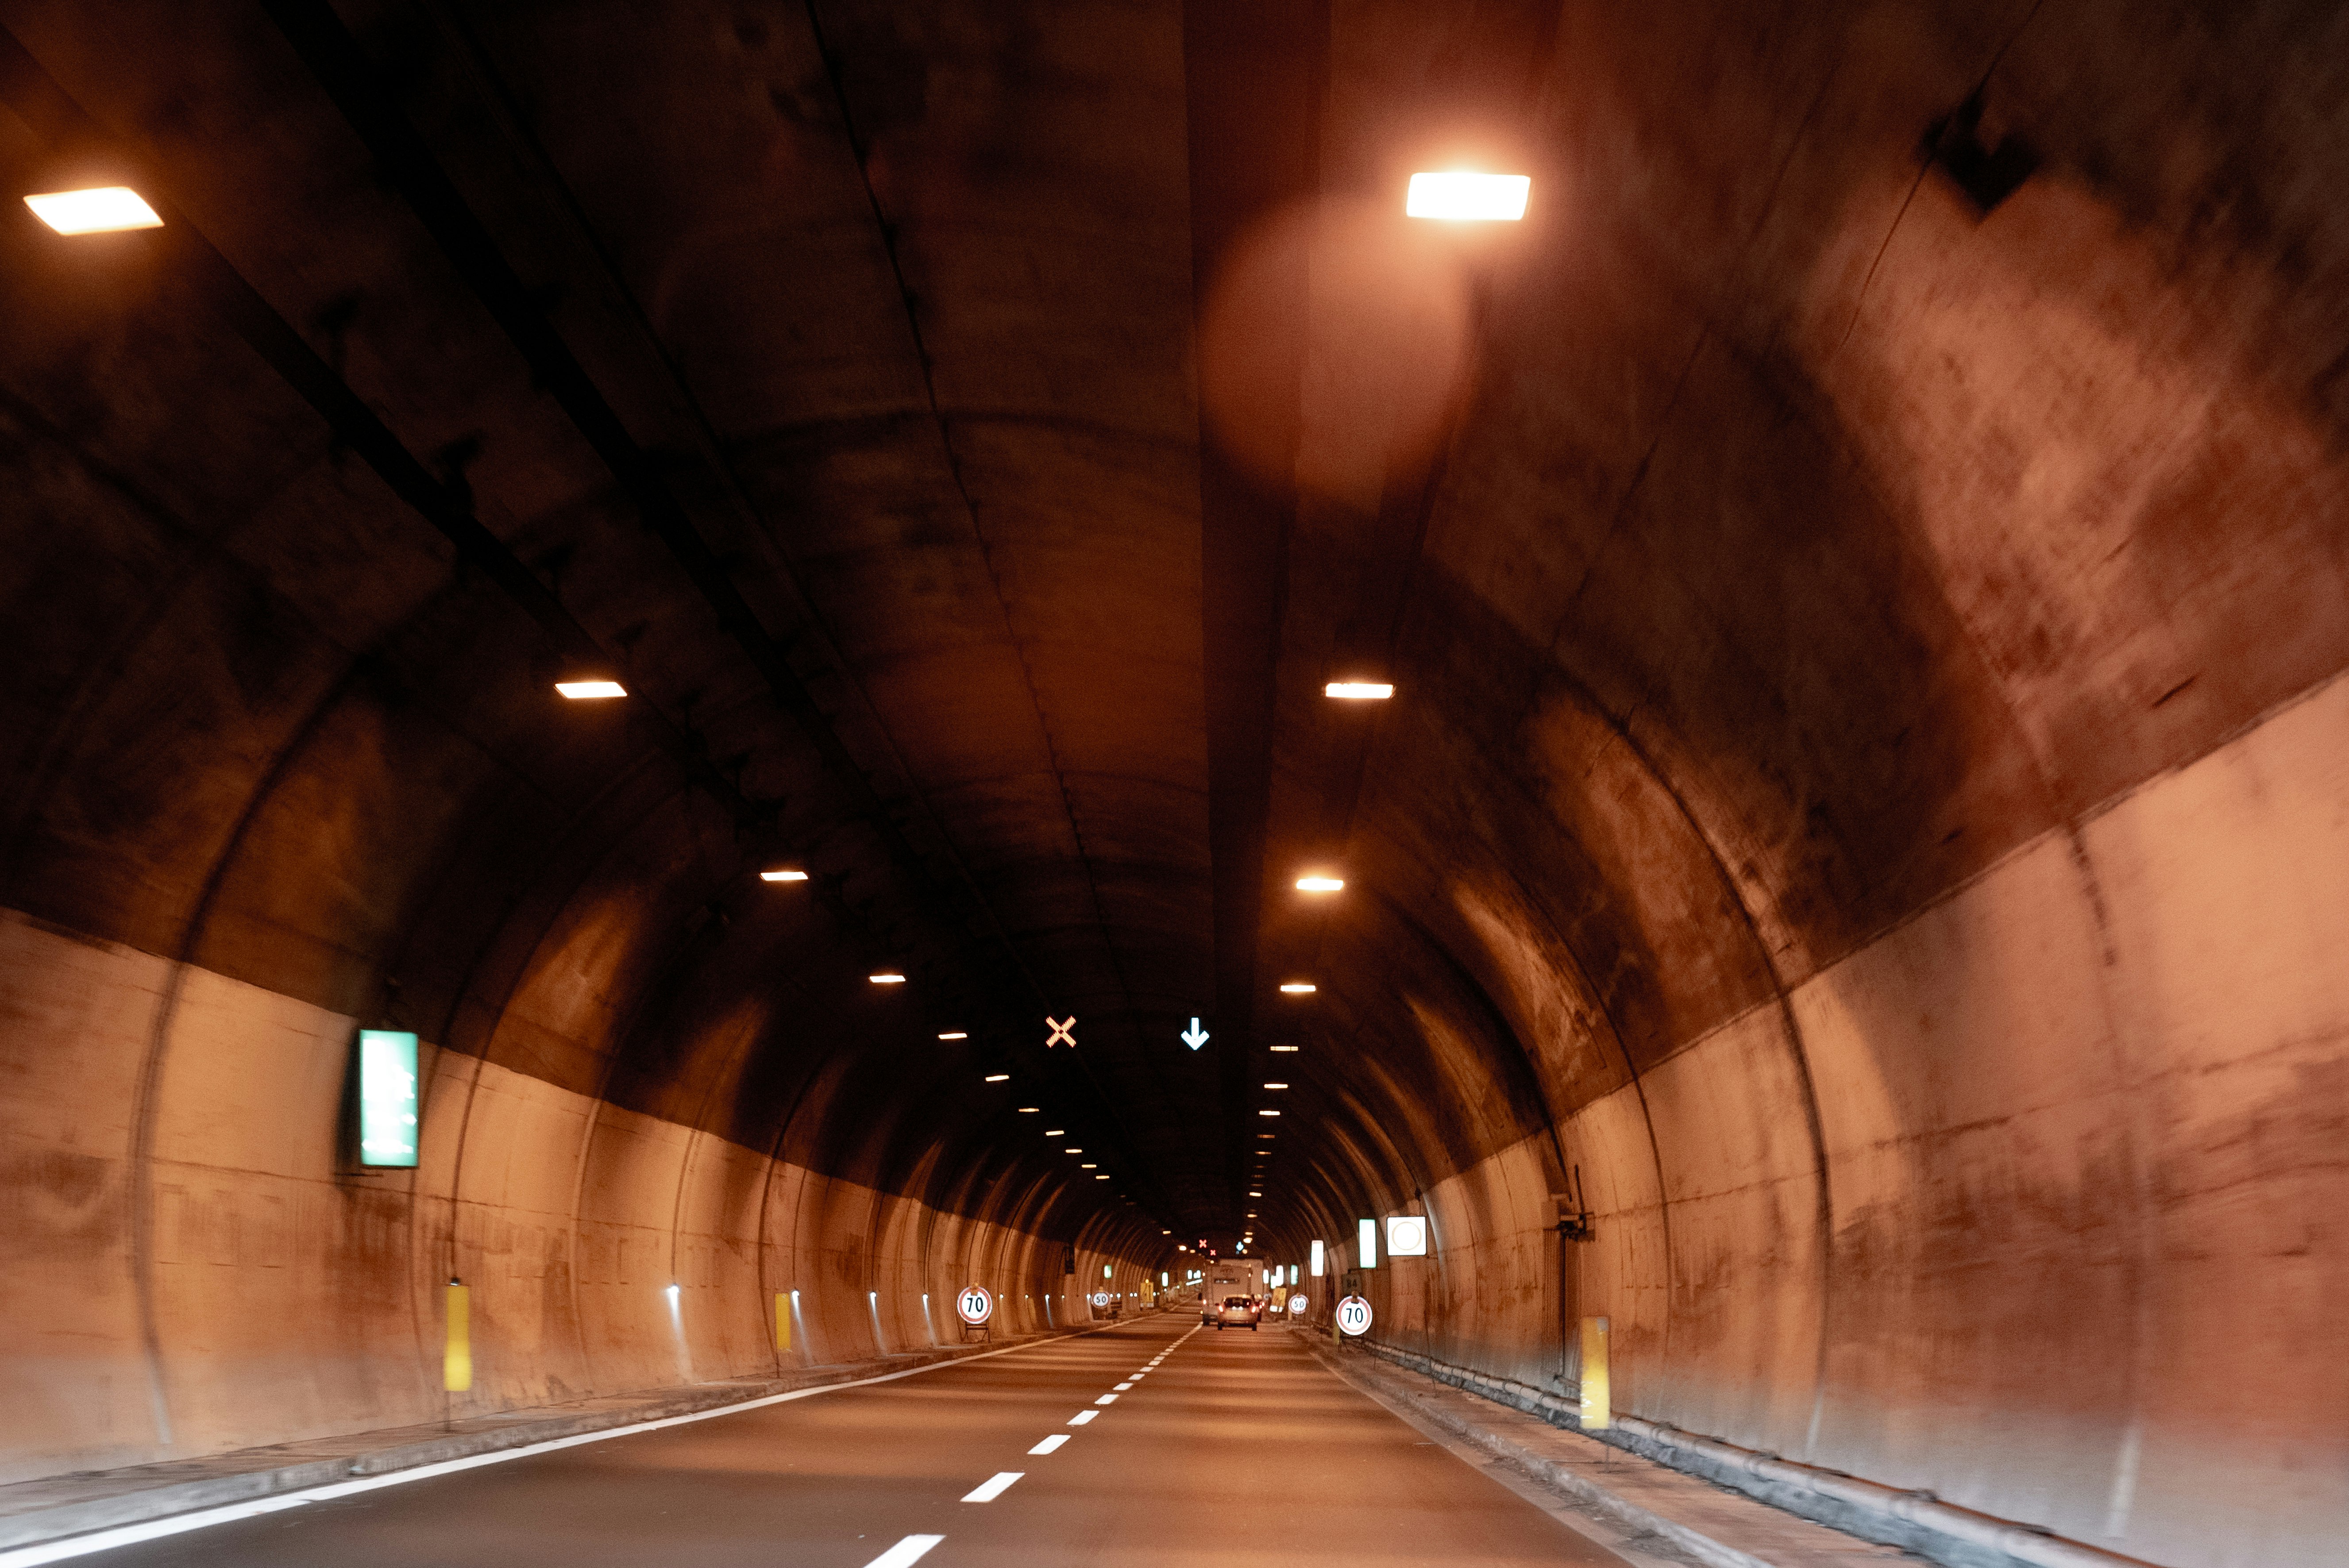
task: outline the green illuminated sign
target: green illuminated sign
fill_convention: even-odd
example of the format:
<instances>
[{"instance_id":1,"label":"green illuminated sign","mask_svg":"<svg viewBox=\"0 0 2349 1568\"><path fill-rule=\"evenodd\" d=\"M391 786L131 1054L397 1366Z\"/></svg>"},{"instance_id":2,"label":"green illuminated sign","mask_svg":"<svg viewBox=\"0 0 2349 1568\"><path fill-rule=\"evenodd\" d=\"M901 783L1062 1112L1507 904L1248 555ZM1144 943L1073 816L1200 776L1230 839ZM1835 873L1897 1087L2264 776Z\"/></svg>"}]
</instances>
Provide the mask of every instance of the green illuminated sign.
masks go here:
<instances>
[{"instance_id":1,"label":"green illuminated sign","mask_svg":"<svg viewBox=\"0 0 2349 1568\"><path fill-rule=\"evenodd\" d=\"M360 1160L363 1165L377 1167L416 1167L419 1143L418 1036L411 1032L363 1029L358 1034Z\"/></svg>"}]
</instances>

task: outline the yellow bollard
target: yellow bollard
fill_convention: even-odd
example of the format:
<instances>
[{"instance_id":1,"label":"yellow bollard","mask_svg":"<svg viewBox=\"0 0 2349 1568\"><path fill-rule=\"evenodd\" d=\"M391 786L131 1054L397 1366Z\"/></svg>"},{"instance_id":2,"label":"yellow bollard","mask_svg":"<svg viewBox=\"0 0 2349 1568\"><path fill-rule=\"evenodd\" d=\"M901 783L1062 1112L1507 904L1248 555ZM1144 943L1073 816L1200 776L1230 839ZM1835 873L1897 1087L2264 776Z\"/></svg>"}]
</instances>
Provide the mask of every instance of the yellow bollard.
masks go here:
<instances>
[{"instance_id":1,"label":"yellow bollard","mask_svg":"<svg viewBox=\"0 0 2349 1568\"><path fill-rule=\"evenodd\" d=\"M468 1288L452 1280L446 1288L446 1342L444 1357L444 1389L450 1393L470 1391L472 1380L472 1360L470 1339L470 1294Z\"/></svg>"},{"instance_id":2,"label":"yellow bollard","mask_svg":"<svg viewBox=\"0 0 2349 1568\"><path fill-rule=\"evenodd\" d=\"M777 1293L775 1299L775 1336L776 1348L780 1351L788 1352L791 1348L791 1326L789 1296L787 1293Z\"/></svg>"},{"instance_id":3,"label":"yellow bollard","mask_svg":"<svg viewBox=\"0 0 2349 1568\"><path fill-rule=\"evenodd\" d=\"M1579 1423L1585 1430L1605 1429L1611 1425L1611 1393L1609 1381L1608 1339L1609 1322L1608 1316L1582 1317L1580 1324L1581 1356Z\"/></svg>"}]
</instances>

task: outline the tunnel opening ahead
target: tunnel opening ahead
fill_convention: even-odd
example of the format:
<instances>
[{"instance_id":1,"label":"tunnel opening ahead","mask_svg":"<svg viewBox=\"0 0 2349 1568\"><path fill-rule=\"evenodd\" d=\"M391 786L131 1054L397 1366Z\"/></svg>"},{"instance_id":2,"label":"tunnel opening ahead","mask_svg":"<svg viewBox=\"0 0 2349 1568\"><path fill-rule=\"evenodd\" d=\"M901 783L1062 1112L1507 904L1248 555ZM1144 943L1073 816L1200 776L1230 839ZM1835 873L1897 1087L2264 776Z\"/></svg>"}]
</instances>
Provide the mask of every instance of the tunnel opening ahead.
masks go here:
<instances>
[{"instance_id":1,"label":"tunnel opening ahead","mask_svg":"<svg viewBox=\"0 0 2349 1568\"><path fill-rule=\"evenodd\" d=\"M604 1399L829 1376L1102 1327L1199 1320L1210 1343L1351 1330L1379 1357L1574 1424L1594 1410L2018 1524L2079 1552L2185 1568L2332 1563L2349 1531L2343 1128L2349 1125L2349 543L2344 70L2332 20L2286 10L1895 5L1797 10L1312 0L529 10L383 0L22 5L0 15L0 1486Z\"/></svg>"}]
</instances>

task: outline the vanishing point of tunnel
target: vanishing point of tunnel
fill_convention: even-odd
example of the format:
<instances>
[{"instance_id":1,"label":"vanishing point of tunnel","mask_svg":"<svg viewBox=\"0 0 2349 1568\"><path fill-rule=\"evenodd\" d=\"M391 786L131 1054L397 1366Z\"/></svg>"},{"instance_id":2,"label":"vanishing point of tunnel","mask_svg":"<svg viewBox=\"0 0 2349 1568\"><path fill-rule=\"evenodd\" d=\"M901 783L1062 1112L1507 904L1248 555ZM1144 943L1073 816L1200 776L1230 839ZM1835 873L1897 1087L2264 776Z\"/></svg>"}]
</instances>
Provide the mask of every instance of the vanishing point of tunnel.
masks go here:
<instances>
[{"instance_id":1,"label":"vanishing point of tunnel","mask_svg":"<svg viewBox=\"0 0 2349 1568\"><path fill-rule=\"evenodd\" d=\"M2326 1568L2349 1563L2349 5L2283 0L0 0L0 1564L644 1568L1515 1564Z\"/></svg>"}]
</instances>

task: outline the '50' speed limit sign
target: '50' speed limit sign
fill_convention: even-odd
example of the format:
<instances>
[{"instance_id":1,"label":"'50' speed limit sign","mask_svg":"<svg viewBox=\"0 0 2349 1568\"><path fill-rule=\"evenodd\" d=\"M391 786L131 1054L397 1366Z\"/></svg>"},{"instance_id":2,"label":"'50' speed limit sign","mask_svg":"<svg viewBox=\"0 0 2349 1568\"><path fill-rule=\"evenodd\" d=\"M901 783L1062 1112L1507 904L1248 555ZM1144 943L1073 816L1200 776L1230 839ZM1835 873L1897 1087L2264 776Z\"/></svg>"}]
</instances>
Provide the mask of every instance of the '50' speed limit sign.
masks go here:
<instances>
[{"instance_id":1,"label":"'50' speed limit sign","mask_svg":"<svg viewBox=\"0 0 2349 1568\"><path fill-rule=\"evenodd\" d=\"M1358 1336L1367 1332L1372 1322L1372 1313L1370 1304L1360 1296L1350 1295L1340 1300L1336 1308L1336 1319L1338 1327L1348 1336Z\"/></svg>"},{"instance_id":2,"label":"'50' speed limit sign","mask_svg":"<svg viewBox=\"0 0 2349 1568\"><path fill-rule=\"evenodd\" d=\"M965 1288L957 1297L957 1311L963 1321L973 1326L985 1325L991 1316L993 1302L990 1293L983 1287L973 1284Z\"/></svg>"}]
</instances>

